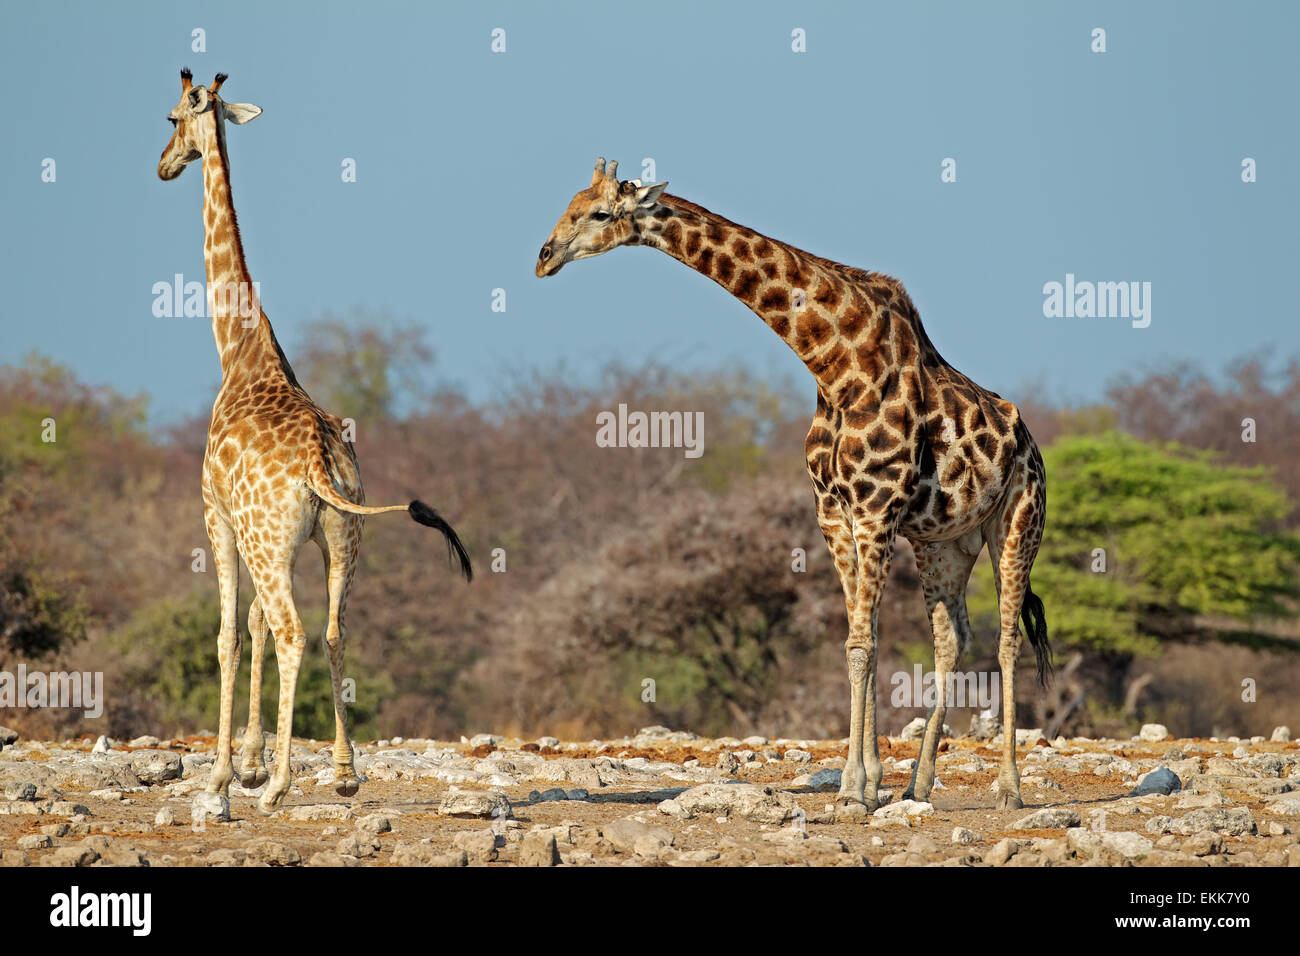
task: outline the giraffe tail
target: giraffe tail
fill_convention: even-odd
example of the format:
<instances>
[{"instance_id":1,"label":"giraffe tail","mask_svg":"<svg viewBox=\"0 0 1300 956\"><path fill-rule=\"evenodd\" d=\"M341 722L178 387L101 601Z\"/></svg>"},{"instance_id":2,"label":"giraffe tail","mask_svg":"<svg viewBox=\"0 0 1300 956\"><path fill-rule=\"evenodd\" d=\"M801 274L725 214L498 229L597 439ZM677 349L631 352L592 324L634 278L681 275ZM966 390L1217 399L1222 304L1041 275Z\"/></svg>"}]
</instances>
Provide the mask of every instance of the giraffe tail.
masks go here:
<instances>
[{"instance_id":1,"label":"giraffe tail","mask_svg":"<svg viewBox=\"0 0 1300 956\"><path fill-rule=\"evenodd\" d=\"M1048 637L1045 610L1042 600L1027 585L1025 598L1022 607L1021 616L1028 637L1035 650L1037 675L1040 685L1047 686L1051 683L1053 666L1051 649Z\"/></svg>"},{"instance_id":2,"label":"giraffe tail","mask_svg":"<svg viewBox=\"0 0 1300 956\"><path fill-rule=\"evenodd\" d=\"M399 511L407 511L413 520L420 524L440 531L447 540L449 562L453 557L458 558L461 572L467 581L472 581L473 571L469 555L461 540L451 525L432 508L419 500L412 500L409 505L371 506L356 504L341 496L334 487L322 462L317 461L309 469L306 483L311 490L328 505L344 512L360 515L374 515Z\"/></svg>"},{"instance_id":3,"label":"giraffe tail","mask_svg":"<svg viewBox=\"0 0 1300 956\"><path fill-rule=\"evenodd\" d=\"M438 514L436 510L418 500L413 500L408 507L411 517L418 523L441 532L447 540L449 561L455 556L459 561L461 571L467 582L472 581L473 571L469 555L460 539L450 524Z\"/></svg>"}]
</instances>

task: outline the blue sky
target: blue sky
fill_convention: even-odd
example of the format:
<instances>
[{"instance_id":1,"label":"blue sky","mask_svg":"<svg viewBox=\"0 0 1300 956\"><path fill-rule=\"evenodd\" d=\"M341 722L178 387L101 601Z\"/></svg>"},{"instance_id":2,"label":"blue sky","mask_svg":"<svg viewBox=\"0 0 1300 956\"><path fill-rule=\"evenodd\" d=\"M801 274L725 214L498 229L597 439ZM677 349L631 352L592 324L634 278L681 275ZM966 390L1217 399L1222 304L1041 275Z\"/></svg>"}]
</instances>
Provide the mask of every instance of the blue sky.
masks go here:
<instances>
[{"instance_id":1,"label":"blue sky","mask_svg":"<svg viewBox=\"0 0 1300 956\"><path fill-rule=\"evenodd\" d=\"M586 380L607 361L653 359L702 371L736 364L813 389L800 363L762 323L720 288L653 249L621 249L542 281L532 275L537 251L599 154L618 159L630 177L649 156L670 191L815 254L898 276L909 289L938 348L958 369L1011 398L1036 379L1060 400L1097 400L1115 373L1184 358L1218 371L1229 358L1256 350L1294 354L1298 129L1295 119L1300 5L1280 3L662 3L633 6L606 3L68 3L7 0L0 39L5 118L0 160L0 257L5 275L0 363L15 363L34 348L71 367L84 381L151 396L155 422L207 411L220 377L207 320L153 316L155 282L203 278L200 172L196 166L170 184L155 177L183 64L202 82L227 71L226 99L260 104L265 115L229 133L234 192L251 273L290 359L311 319L360 308L424 326L438 355L434 376L489 401L526 369L562 367ZM1151 282L1151 324L1043 316L1043 285L1070 273L1081 280ZM1242 158L1256 160L1258 182L1241 182ZM491 31L505 28L507 53L491 53ZM941 161L956 159L957 182L940 182ZM506 289L506 313L491 312L492 289ZM1090 52L1095 27L1105 28L1107 53ZM343 158L356 160L357 182L340 181ZM806 31L806 53L791 52L792 29ZM206 30L206 52L192 52L192 29ZM44 158L56 160L56 182L41 182Z\"/></svg>"}]
</instances>

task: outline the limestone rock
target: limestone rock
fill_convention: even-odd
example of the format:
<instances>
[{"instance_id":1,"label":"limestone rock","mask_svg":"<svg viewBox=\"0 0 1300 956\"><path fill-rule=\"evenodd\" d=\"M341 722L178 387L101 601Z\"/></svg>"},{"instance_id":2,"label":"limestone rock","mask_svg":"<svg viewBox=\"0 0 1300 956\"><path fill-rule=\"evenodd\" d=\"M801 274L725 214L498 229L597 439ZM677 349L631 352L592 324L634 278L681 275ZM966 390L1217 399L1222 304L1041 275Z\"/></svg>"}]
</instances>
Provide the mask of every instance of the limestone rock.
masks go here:
<instances>
[{"instance_id":1,"label":"limestone rock","mask_svg":"<svg viewBox=\"0 0 1300 956\"><path fill-rule=\"evenodd\" d=\"M512 817L511 803L502 791L463 791L453 786L444 797L438 809L439 814L451 816L496 817Z\"/></svg>"},{"instance_id":2,"label":"limestone rock","mask_svg":"<svg viewBox=\"0 0 1300 956\"><path fill-rule=\"evenodd\" d=\"M128 764L141 784L152 785L181 778L182 765L180 755L169 751L155 750L139 750L131 753L128 758Z\"/></svg>"},{"instance_id":3,"label":"limestone rock","mask_svg":"<svg viewBox=\"0 0 1300 956\"><path fill-rule=\"evenodd\" d=\"M555 866L561 862L555 838L552 833L541 831L533 831L524 835L520 843L519 860L519 866L545 867Z\"/></svg>"},{"instance_id":4,"label":"limestone rock","mask_svg":"<svg viewBox=\"0 0 1300 956\"><path fill-rule=\"evenodd\" d=\"M1010 826L1013 830L1070 828L1081 826L1081 818L1077 811L1067 808L1044 808L1023 817Z\"/></svg>"},{"instance_id":5,"label":"limestone rock","mask_svg":"<svg viewBox=\"0 0 1300 956\"><path fill-rule=\"evenodd\" d=\"M268 838L262 838L251 841L246 848L246 858L254 862L274 866L293 866L302 862L302 856L296 849Z\"/></svg>"},{"instance_id":6,"label":"limestone rock","mask_svg":"<svg viewBox=\"0 0 1300 956\"><path fill-rule=\"evenodd\" d=\"M780 824L785 822L794 815L794 801L791 795L773 788L751 784L705 784L686 790L675 798L688 816L711 815L735 816L760 823Z\"/></svg>"},{"instance_id":7,"label":"limestone rock","mask_svg":"<svg viewBox=\"0 0 1300 956\"><path fill-rule=\"evenodd\" d=\"M1230 836L1234 836L1252 833L1256 827L1248 809L1237 807L1231 808L1209 808L1194 810L1174 821L1174 832L1185 835L1190 835L1202 830L1212 830Z\"/></svg>"}]
</instances>

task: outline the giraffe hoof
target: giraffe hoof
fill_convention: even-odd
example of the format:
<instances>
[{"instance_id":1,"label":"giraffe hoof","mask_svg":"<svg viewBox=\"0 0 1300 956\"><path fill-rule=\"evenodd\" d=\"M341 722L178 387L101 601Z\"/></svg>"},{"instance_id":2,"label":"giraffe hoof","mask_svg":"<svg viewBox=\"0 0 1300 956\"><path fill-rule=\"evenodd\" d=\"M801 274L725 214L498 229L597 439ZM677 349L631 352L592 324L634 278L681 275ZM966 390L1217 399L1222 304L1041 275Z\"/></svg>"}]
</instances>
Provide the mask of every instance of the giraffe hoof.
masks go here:
<instances>
[{"instance_id":1,"label":"giraffe hoof","mask_svg":"<svg viewBox=\"0 0 1300 956\"><path fill-rule=\"evenodd\" d=\"M284 792L277 794L272 794L269 790L262 795L258 802L259 811L264 815L269 815L275 812L279 807L283 800Z\"/></svg>"},{"instance_id":2,"label":"giraffe hoof","mask_svg":"<svg viewBox=\"0 0 1300 956\"><path fill-rule=\"evenodd\" d=\"M241 783L244 788L251 790L256 789L266 784L269 778L268 772L264 767L251 770L242 770L240 774Z\"/></svg>"},{"instance_id":3,"label":"giraffe hoof","mask_svg":"<svg viewBox=\"0 0 1300 956\"><path fill-rule=\"evenodd\" d=\"M834 823L864 823L868 821L872 812L865 803L851 799L842 799L837 801L834 812Z\"/></svg>"},{"instance_id":4,"label":"giraffe hoof","mask_svg":"<svg viewBox=\"0 0 1300 956\"><path fill-rule=\"evenodd\" d=\"M1005 793L999 792L996 799L995 806L997 810L1018 810L1023 808L1023 804L1018 793Z\"/></svg>"},{"instance_id":5,"label":"giraffe hoof","mask_svg":"<svg viewBox=\"0 0 1300 956\"><path fill-rule=\"evenodd\" d=\"M359 790L359 780L355 777L350 777L339 780L336 784L336 791L340 796L347 797L354 796Z\"/></svg>"}]
</instances>

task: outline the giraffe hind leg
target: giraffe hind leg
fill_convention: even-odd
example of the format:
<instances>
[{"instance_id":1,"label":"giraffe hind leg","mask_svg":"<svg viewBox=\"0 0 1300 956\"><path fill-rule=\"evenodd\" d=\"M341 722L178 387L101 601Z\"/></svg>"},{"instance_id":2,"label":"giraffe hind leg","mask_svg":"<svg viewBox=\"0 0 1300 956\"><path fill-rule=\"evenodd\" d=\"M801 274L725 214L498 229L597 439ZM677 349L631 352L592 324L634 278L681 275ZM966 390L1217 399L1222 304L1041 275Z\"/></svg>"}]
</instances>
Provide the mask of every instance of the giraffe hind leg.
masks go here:
<instances>
[{"instance_id":1,"label":"giraffe hind leg","mask_svg":"<svg viewBox=\"0 0 1300 956\"><path fill-rule=\"evenodd\" d=\"M321 549L325 561L329 600L328 618L323 635L323 644L330 668L336 727L336 736L333 748L336 790L341 796L352 797L358 792L361 780L355 769L353 748L347 731L346 706L343 690L343 663L347 639L344 617L357 557L363 519L329 509L323 512L314 538Z\"/></svg>"},{"instance_id":2,"label":"giraffe hind leg","mask_svg":"<svg viewBox=\"0 0 1300 956\"><path fill-rule=\"evenodd\" d=\"M279 688L273 772L258 802L262 813L269 813L281 803L291 784L291 768L292 722L297 680L306 643L304 629L294 603L292 592L293 558L297 547L288 542L278 559L250 562L249 567L264 619L273 639L279 676Z\"/></svg>"},{"instance_id":3,"label":"giraffe hind leg","mask_svg":"<svg viewBox=\"0 0 1300 956\"><path fill-rule=\"evenodd\" d=\"M1022 807L1016 761L1015 718L1016 699L1015 694L1016 669L1022 640L1020 618L1024 613L1031 638L1039 652L1040 675L1047 658L1047 635L1042 603L1031 591L1029 585L1030 571L1040 545L1045 518L1045 484L1041 462L1035 449L1024 465L1002 511L985 525L985 535L994 569L999 602L1000 634L998 656L1002 679L1003 754L999 773L997 809L1018 809Z\"/></svg>"},{"instance_id":4,"label":"giraffe hind leg","mask_svg":"<svg viewBox=\"0 0 1300 956\"><path fill-rule=\"evenodd\" d=\"M955 704L949 697L950 687L956 684L949 680L970 644L971 636L965 601L965 592L971 569L982 548L972 549L962 541L920 543L915 547L916 561L933 633L935 662L934 681L936 701L927 714L926 727L910 783L903 795L904 799L927 800L934 784L936 759L947 707Z\"/></svg>"},{"instance_id":5,"label":"giraffe hind leg","mask_svg":"<svg viewBox=\"0 0 1300 956\"><path fill-rule=\"evenodd\" d=\"M249 609L248 621L251 649L251 658L249 715L241 754L240 775L242 785L248 789L255 789L267 784L268 776L264 758L265 742L262 724L261 701L263 670L266 641L269 633L259 600L255 598Z\"/></svg>"}]
</instances>

